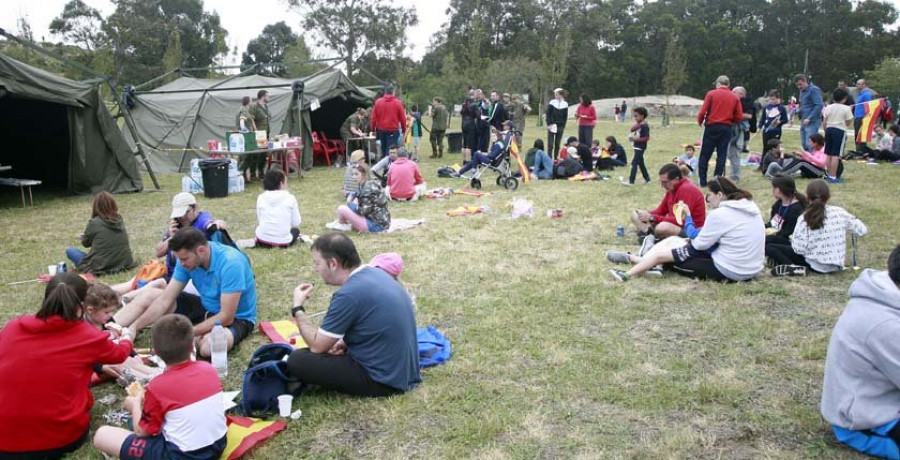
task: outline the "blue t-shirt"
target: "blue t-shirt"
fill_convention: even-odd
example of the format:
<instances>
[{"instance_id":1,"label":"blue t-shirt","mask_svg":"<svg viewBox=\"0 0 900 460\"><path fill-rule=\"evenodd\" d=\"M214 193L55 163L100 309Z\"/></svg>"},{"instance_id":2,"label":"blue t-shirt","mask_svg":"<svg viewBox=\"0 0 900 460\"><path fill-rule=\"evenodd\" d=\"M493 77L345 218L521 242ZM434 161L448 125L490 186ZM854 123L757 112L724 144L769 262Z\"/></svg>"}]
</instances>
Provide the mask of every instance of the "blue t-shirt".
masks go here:
<instances>
[{"instance_id":1,"label":"blue t-shirt","mask_svg":"<svg viewBox=\"0 0 900 460\"><path fill-rule=\"evenodd\" d=\"M248 321L256 325L257 313L257 295L255 287L255 279L247 257L238 250L229 246L209 241L210 253L209 270L201 267L188 271L179 261L173 276L174 280L184 284L191 280L199 293L203 307L212 314L217 314L221 309L221 295L240 292L241 295L234 318Z\"/></svg>"},{"instance_id":2,"label":"blue t-shirt","mask_svg":"<svg viewBox=\"0 0 900 460\"><path fill-rule=\"evenodd\" d=\"M343 339L347 347L348 355L365 368L371 378L375 381L402 391L410 390L420 383L418 352L415 317L411 300L404 288L381 269L364 266L352 274L346 283L334 293L328 310L319 331L330 338Z\"/></svg>"}]
</instances>

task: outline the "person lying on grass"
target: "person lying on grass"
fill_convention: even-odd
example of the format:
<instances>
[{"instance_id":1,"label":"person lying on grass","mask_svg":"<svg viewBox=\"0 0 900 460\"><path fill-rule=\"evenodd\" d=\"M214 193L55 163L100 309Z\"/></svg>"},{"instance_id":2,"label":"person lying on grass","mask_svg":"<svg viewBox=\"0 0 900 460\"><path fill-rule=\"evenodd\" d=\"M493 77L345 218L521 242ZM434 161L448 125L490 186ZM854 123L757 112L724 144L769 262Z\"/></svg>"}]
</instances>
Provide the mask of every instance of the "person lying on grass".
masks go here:
<instances>
[{"instance_id":1,"label":"person lying on grass","mask_svg":"<svg viewBox=\"0 0 900 460\"><path fill-rule=\"evenodd\" d=\"M883 458L900 459L900 343L897 339L900 334L900 245L888 256L888 271L864 270L849 289L850 300L834 327L826 354L823 389L820 406L821 414L831 427L837 440L851 448L869 455Z\"/></svg>"},{"instance_id":2,"label":"person lying on grass","mask_svg":"<svg viewBox=\"0 0 900 460\"><path fill-rule=\"evenodd\" d=\"M848 230L857 236L865 236L868 230L865 224L841 207L827 205L830 195L829 185L823 180L817 179L810 182L806 188L808 204L803 214L798 218L797 223L789 242L772 245L767 245L767 253L775 266L772 271L773 276L805 276L807 267L817 273L826 274L843 270L846 251L846 235Z\"/></svg>"},{"instance_id":3,"label":"person lying on grass","mask_svg":"<svg viewBox=\"0 0 900 460\"><path fill-rule=\"evenodd\" d=\"M385 270L362 264L360 257L351 239L344 234L332 233L317 238L312 247L313 268L326 284L339 287L332 297L325 316L320 326L314 325L308 317L304 305L315 287L309 283L302 283L294 289L291 313L302 337L309 347L293 351L287 360L288 373L302 382L353 395L371 397L388 396L412 390L420 383L418 347L415 314L411 300L404 288Z\"/></svg>"},{"instance_id":4,"label":"person lying on grass","mask_svg":"<svg viewBox=\"0 0 900 460\"><path fill-rule=\"evenodd\" d=\"M631 271L609 270L615 279L623 282L658 265L671 263L678 274L692 278L731 282L753 279L763 270L765 231L759 209L752 200L752 193L739 188L727 178L717 177L708 183L706 200L711 208L704 225L697 235L683 246L670 249L675 244L672 240L663 245L666 250L651 251L638 261L629 257L614 260L618 262L639 262Z\"/></svg>"},{"instance_id":5,"label":"person lying on grass","mask_svg":"<svg viewBox=\"0 0 900 460\"><path fill-rule=\"evenodd\" d=\"M152 336L153 349L166 365L165 371L149 383L144 391L125 397L124 407L132 416L134 431L112 426L103 426L98 429L93 439L94 446L106 455L129 459L219 459L227 443L222 384L215 369L207 362L189 360L193 349L193 326L186 316L175 314L162 316L153 327Z\"/></svg>"},{"instance_id":6,"label":"person lying on grass","mask_svg":"<svg viewBox=\"0 0 900 460\"><path fill-rule=\"evenodd\" d=\"M650 234L659 239L675 236L685 237L683 226L676 218L675 211L675 205L681 201L686 205L697 227L702 227L706 219L706 212L703 194L697 186L683 176L682 170L676 164L670 163L664 165L659 171L659 182L665 193L660 205L654 209L644 211L636 210L632 212L631 219L638 232L638 237L643 244L643 238Z\"/></svg>"}]
</instances>

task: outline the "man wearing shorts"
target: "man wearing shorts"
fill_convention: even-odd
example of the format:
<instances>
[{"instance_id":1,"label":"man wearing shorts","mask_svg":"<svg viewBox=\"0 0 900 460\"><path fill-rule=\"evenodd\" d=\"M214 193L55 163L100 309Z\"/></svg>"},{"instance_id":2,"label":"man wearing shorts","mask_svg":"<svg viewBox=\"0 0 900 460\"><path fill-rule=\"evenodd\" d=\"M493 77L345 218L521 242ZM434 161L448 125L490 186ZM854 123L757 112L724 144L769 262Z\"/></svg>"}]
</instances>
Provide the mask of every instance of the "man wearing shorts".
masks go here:
<instances>
[{"instance_id":1,"label":"man wearing shorts","mask_svg":"<svg viewBox=\"0 0 900 460\"><path fill-rule=\"evenodd\" d=\"M169 240L169 249L174 252L178 262L171 280L165 290L130 327L134 333L152 324L163 315L174 312L187 316L194 325L194 335L201 357L211 357L210 334L216 322L220 322L230 333L228 337L228 350L250 334L255 327L257 311L257 296L254 276L247 256L232 247L207 240L203 233L189 226L180 230ZM183 290L188 281L192 282L199 295L187 294Z\"/></svg>"}]
</instances>

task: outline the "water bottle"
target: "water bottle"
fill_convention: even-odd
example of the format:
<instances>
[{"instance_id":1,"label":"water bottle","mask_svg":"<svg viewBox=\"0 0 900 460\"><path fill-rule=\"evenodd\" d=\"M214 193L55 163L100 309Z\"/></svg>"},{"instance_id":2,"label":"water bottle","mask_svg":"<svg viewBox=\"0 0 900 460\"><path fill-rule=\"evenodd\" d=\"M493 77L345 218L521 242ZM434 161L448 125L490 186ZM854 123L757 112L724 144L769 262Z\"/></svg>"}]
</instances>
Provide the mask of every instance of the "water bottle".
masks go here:
<instances>
[{"instance_id":1,"label":"water bottle","mask_svg":"<svg viewBox=\"0 0 900 460\"><path fill-rule=\"evenodd\" d=\"M227 369L228 365L227 360L227 331L222 327L221 322L217 321L213 329L210 337L211 359L213 367L214 367L221 378L227 376Z\"/></svg>"}]
</instances>

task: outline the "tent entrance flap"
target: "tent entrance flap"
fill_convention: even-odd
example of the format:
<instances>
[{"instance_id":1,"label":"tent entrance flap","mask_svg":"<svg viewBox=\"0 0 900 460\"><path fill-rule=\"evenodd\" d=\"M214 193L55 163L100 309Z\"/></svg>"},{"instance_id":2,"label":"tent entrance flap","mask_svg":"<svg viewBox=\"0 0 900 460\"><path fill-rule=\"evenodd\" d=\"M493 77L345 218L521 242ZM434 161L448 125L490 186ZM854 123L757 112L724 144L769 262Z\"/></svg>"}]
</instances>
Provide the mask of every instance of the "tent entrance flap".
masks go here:
<instances>
[{"instance_id":1,"label":"tent entrance flap","mask_svg":"<svg viewBox=\"0 0 900 460\"><path fill-rule=\"evenodd\" d=\"M42 181L42 187L66 189L69 183L68 168L71 146L70 140L69 107L55 103L10 97L1 97L0 102L0 137L4 146L0 149L0 164L13 167L6 176L38 180Z\"/></svg>"}]
</instances>

